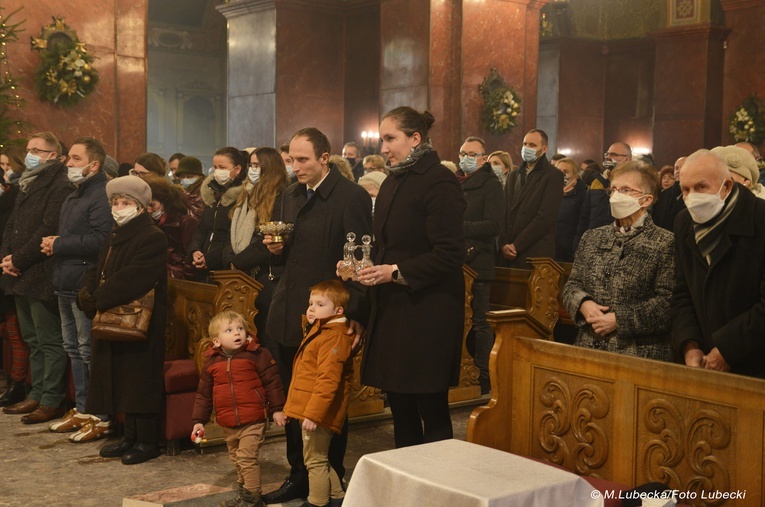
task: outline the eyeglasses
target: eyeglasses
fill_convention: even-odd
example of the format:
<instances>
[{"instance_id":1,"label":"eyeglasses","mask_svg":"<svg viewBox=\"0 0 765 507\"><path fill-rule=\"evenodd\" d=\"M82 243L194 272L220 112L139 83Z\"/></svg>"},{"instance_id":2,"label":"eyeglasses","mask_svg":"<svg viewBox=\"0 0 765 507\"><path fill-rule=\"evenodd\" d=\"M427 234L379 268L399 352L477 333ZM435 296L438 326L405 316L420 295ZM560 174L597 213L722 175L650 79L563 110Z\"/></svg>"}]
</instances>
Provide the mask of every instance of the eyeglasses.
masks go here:
<instances>
[{"instance_id":1,"label":"eyeglasses","mask_svg":"<svg viewBox=\"0 0 765 507\"><path fill-rule=\"evenodd\" d=\"M25 151L27 154L40 155L44 153L52 153L55 151L51 150L44 150L36 148L32 148L30 149L26 149Z\"/></svg>"},{"instance_id":2,"label":"eyeglasses","mask_svg":"<svg viewBox=\"0 0 765 507\"><path fill-rule=\"evenodd\" d=\"M465 152L461 152L460 151L459 156L460 159L466 157L466 156L471 157L476 157L476 158L485 156L485 154L483 153Z\"/></svg>"},{"instance_id":3,"label":"eyeglasses","mask_svg":"<svg viewBox=\"0 0 765 507\"><path fill-rule=\"evenodd\" d=\"M604 158L608 158L611 159L619 157L621 158L625 158L629 156L628 154L621 154L613 152L608 152L604 154Z\"/></svg>"},{"instance_id":4,"label":"eyeglasses","mask_svg":"<svg viewBox=\"0 0 765 507\"><path fill-rule=\"evenodd\" d=\"M637 194L646 195L643 191L630 188L631 187L611 187L606 190L607 195L610 196L617 192L621 194L627 195L632 194Z\"/></svg>"},{"instance_id":5,"label":"eyeglasses","mask_svg":"<svg viewBox=\"0 0 765 507\"><path fill-rule=\"evenodd\" d=\"M250 163L248 167L251 169L260 169L260 167L261 167L259 163Z\"/></svg>"},{"instance_id":6,"label":"eyeglasses","mask_svg":"<svg viewBox=\"0 0 765 507\"><path fill-rule=\"evenodd\" d=\"M143 177L145 176L150 173L148 171L142 172L138 172L135 168L128 170L129 175L137 176L142 178Z\"/></svg>"}]
</instances>

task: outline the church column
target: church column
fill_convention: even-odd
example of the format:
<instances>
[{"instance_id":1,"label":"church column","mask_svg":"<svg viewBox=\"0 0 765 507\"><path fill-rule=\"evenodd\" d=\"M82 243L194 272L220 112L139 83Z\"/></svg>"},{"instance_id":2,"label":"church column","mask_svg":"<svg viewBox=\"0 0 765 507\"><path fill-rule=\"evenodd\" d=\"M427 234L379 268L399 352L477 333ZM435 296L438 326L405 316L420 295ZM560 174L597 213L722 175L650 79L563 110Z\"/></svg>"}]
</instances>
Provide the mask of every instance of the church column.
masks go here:
<instances>
[{"instance_id":1,"label":"church column","mask_svg":"<svg viewBox=\"0 0 765 507\"><path fill-rule=\"evenodd\" d=\"M668 28L650 35L655 43L654 129L653 152L655 160L673 160L701 148L711 148L722 143L722 93L724 62L724 42L731 29L711 24L709 12L700 7L697 3L668 0L669 8Z\"/></svg>"}]
</instances>

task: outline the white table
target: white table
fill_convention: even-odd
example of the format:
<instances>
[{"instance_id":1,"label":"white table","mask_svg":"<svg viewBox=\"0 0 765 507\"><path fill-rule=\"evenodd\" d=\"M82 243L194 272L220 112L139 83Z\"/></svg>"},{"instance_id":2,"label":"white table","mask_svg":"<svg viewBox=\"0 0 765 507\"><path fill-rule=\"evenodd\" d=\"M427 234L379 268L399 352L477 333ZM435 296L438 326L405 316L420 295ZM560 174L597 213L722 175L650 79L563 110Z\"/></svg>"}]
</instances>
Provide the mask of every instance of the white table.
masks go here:
<instances>
[{"instance_id":1,"label":"white table","mask_svg":"<svg viewBox=\"0 0 765 507\"><path fill-rule=\"evenodd\" d=\"M512 454L459 440L447 440L438 442L365 455L359 461L354 470L344 502L344 507L499 507L512 506L535 507L569 506L584 507L603 507L601 495L593 495L594 489L582 478L569 472Z\"/></svg>"}]
</instances>

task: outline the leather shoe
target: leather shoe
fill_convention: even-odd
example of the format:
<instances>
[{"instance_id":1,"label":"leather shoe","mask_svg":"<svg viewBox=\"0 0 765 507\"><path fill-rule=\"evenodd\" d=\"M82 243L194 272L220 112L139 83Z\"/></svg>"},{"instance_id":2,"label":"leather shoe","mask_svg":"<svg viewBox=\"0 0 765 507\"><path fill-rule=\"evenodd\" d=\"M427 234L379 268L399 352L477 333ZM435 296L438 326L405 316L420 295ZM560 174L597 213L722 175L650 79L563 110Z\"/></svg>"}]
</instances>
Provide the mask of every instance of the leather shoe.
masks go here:
<instances>
[{"instance_id":1,"label":"leather shoe","mask_svg":"<svg viewBox=\"0 0 765 507\"><path fill-rule=\"evenodd\" d=\"M100 451L99 453L101 457L110 458L121 457L129 450L134 446L135 441L122 438L119 442L112 444L105 445Z\"/></svg>"},{"instance_id":2,"label":"leather shoe","mask_svg":"<svg viewBox=\"0 0 765 507\"><path fill-rule=\"evenodd\" d=\"M3 408L3 413L10 414L27 414L32 412L38 408L39 402L28 398L20 402Z\"/></svg>"},{"instance_id":3,"label":"leather shoe","mask_svg":"<svg viewBox=\"0 0 765 507\"><path fill-rule=\"evenodd\" d=\"M160 456L160 451L157 445L138 443L122 455L121 462L126 465L139 464L150 460Z\"/></svg>"},{"instance_id":4,"label":"leather shoe","mask_svg":"<svg viewBox=\"0 0 765 507\"><path fill-rule=\"evenodd\" d=\"M24 424L34 424L47 422L56 419L60 418L65 414L65 409L60 407L51 407L43 405L39 405L34 411L22 417L20 421Z\"/></svg>"},{"instance_id":5,"label":"leather shoe","mask_svg":"<svg viewBox=\"0 0 765 507\"><path fill-rule=\"evenodd\" d=\"M308 488L307 484L298 484L294 482L288 477L278 489L270 493L263 495L264 502L268 504L279 503L283 503L300 498L306 498L308 494Z\"/></svg>"},{"instance_id":6,"label":"leather shoe","mask_svg":"<svg viewBox=\"0 0 765 507\"><path fill-rule=\"evenodd\" d=\"M23 381L13 381L12 383L0 398L0 407L6 407L23 401L26 397L25 385Z\"/></svg>"}]
</instances>

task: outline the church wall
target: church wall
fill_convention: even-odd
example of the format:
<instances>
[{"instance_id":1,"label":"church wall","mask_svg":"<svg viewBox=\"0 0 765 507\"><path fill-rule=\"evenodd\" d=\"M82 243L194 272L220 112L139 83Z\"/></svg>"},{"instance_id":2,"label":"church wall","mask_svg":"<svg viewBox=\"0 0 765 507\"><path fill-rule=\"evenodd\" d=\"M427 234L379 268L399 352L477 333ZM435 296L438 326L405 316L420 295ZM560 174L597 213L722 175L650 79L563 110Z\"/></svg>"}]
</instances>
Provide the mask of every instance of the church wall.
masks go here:
<instances>
[{"instance_id":1,"label":"church wall","mask_svg":"<svg viewBox=\"0 0 765 507\"><path fill-rule=\"evenodd\" d=\"M3 0L5 15L24 5L14 19L25 20L19 42L7 46L11 70L20 83L20 96L27 101L19 116L33 125L33 130L51 130L68 145L77 137L91 135L101 140L109 153L119 160L125 160L146 150L146 48L147 0L103 0L95 9L92 1L74 0L65 3L51 0L37 0L33 3L21 0ZM65 17L65 23L76 32L81 42L85 43L89 53L96 57L94 68L98 70L100 80L93 93L72 108L61 108L39 99L34 88L34 73L41 60L39 54L30 48L30 37L39 35L43 27L52 22L52 16Z\"/></svg>"}]
</instances>

